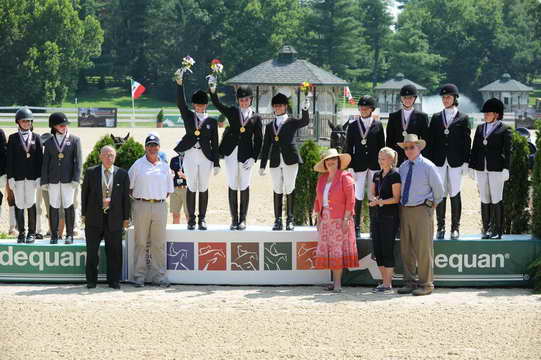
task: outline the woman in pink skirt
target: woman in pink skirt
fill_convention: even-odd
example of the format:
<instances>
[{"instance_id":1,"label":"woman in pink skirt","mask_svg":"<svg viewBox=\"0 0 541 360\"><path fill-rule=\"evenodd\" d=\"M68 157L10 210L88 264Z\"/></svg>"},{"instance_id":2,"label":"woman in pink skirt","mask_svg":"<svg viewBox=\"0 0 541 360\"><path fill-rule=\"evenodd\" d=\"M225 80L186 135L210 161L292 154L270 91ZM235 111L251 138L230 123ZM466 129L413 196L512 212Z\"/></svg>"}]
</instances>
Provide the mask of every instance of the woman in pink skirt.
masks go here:
<instances>
[{"instance_id":1,"label":"woman in pink skirt","mask_svg":"<svg viewBox=\"0 0 541 360\"><path fill-rule=\"evenodd\" d=\"M354 215L355 195L354 181L350 173L346 171L351 159L350 154L339 154L336 149L329 149L323 155L321 161L314 166L314 170L321 173L319 177L316 189L316 198L314 204L314 211L317 221L317 225L320 238L316 252L316 269L331 269L334 282L328 286L328 290L341 293L341 279L343 268L358 266L358 260L354 224L351 217Z\"/></svg>"}]
</instances>

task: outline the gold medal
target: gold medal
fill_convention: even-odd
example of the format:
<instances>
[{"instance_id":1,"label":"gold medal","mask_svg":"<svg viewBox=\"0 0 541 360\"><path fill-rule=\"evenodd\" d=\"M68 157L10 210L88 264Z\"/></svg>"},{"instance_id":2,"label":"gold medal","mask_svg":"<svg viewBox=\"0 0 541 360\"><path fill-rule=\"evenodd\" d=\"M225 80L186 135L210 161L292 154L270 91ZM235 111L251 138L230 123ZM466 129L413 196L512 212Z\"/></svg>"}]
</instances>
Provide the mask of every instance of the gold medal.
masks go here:
<instances>
[{"instance_id":1,"label":"gold medal","mask_svg":"<svg viewBox=\"0 0 541 360\"><path fill-rule=\"evenodd\" d=\"M194 134L197 136L201 135L200 134L200 130L198 129L194 131Z\"/></svg>"},{"instance_id":2,"label":"gold medal","mask_svg":"<svg viewBox=\"0 0 541 360\"><path fill-rule=\"evenodd\" d=\"M240 129L240 132L243 133L247 130L245 128L243 125Z\"/></svg>"},{"instance_id":3,"label":"gold medal","mask_svg":"<svg viewBox=\"0 0 541 360\"><path fill-rule=\"evenodd\" d=\"M277 143L279 140L279 136L275 136L274 139Z\"/></svg>"},{"instance_id":4,"label":"gold medal","mask_svg":"<svg viewBox=\"0 0 541 360\"><path fill-rule=\"evenodd\" d=\"M26 154L26 158L30 158L31 156L31 154L27 152Z\"/></svg>"},{"instance_id":5,"label":"gold medal","mask_svg":"<svg viewBox=\"0 0 541 360\"><path fill-rule=\"evenodd\" d=\"M59 159L63 159L64 158L64 154L63 153L59 153L58 156Z\"/></svg>"}]
</instances>

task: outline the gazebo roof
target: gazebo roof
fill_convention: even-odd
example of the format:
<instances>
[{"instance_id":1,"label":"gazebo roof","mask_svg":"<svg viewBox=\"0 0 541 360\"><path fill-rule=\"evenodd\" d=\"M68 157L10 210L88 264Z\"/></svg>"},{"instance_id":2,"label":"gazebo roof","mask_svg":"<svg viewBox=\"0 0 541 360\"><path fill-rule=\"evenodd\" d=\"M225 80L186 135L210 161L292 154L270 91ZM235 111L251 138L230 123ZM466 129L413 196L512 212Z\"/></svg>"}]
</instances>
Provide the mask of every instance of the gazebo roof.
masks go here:
<instances>
[{"instance_id":1,"label":"gazebo roof","mask_svg":"<svg viewBox=\"0 0 541 360\"><path fill-rule=\"evenodd\" d=\"M397 73L394 78L387 81L379 85L374 88L376 90L400 90L403 86L408 85L414 85L417 89L422 91L426 90L426 88L408 79L406 79L402 73Z\"/></svg>"},{"instance_id":2,"label":"gazebo roof","mask_svg":"<svg viewBox=\"0 0 541 360\"><path fill-rule=\"evenodd\" d=\"M480 92L490 91L492 92L505 91L528 92L535 90L531 87L527 86L516 80L512 79L508 73L504 73L501 78L479 89Z\"/></svg>"},{"instance_id":3,"label":"gazebo roof","mask_svg":"<svg viewBox=\"0 0 541 360\"><path fill-rule=\"evenodd\" d=\"M266 61L224 82L230 85L281 85L279 86L293 85L297 86L303 82L307 82L317 86L325 85L330 86L347 86L348 82L328 72L305 60L300 60L296 58L297 51L292 47L287 45L280 50L277 58Z\"/></svg>"}]
</instances>

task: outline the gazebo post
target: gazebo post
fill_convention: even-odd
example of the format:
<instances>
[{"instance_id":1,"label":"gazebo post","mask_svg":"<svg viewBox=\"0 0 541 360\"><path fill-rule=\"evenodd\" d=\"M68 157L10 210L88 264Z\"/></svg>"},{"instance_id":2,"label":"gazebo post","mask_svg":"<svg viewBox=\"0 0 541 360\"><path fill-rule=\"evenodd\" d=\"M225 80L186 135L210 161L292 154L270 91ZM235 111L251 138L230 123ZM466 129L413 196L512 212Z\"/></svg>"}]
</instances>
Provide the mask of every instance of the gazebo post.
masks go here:
<instances>
[{"instance_id":1,"label":"gazebo post","mask_svg":"<svg viewBox=\"0 0 541 360\"><path fill-rule=\"evenodd\" d=\"M300 115L300 88L297 88L297 117L301 116Z\"/></svg>"},{"instance_id":2,"label":"gazebo post","mask_svg":"<svg viewBox=\"0 0 541 360\"><path fill-rule=\"evenodd\" d=\"M320 128L319 116L316 115L316 103L317 99L316 92L316 88L314 85L313 90L313 114L316 124L315 128L315 132L316 142L319 142L319 126Z\"/></svg>"},{"instance_id":3,"label":"gazebo post","mask_svg":"<svg viewBox=\"0 0 541 360\"><path fill-rule=\"evenodd\" d=\"M256 86L256 112L259 113L259 86Z\"/></svg>"}]
</instances>

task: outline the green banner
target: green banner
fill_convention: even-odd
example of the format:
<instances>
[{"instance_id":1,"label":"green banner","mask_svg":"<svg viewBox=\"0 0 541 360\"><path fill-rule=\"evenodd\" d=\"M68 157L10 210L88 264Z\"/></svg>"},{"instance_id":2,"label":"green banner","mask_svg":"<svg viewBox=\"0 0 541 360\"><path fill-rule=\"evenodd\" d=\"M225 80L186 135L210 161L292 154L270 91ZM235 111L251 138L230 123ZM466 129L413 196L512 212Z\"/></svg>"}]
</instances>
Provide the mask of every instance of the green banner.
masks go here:
<instances>
[{"instance_id":1,"label":"green banner","mask_svg":"<svg viewBox=\"0 0 541 360\"><path fill-rule=\"evenodd\" d=\"M436 286L530 286L530 281L527 271L528 265L541 254L541 241L527 236L504 236L505 240L483 240L479 239L463 240L434 240L434 280ZM376 262L371 259L372 253L372 244L370 239L357 240L361 268L345 271L343 280L344 284L370 286L376 284L381 278ZM396 283L400 283L402 279L402 264L400 256L400 242L397 238L395 245L395 275L393 279Z\"/></svg>"},{"instance_id":2,"label":"green banner","mask_svg":"<svg viewBox=\"0 0 541 360\"><path fill-rule=\"evenodd\" d=\"M85 281L86 247L84 244L70 245L54 245L0 244L0 281ZM106 265L106 261L100 261L99 272L99 280L105 279ZM104 246L100 247L100 259L106 260Z\"/></svg>"}]
</instances>

